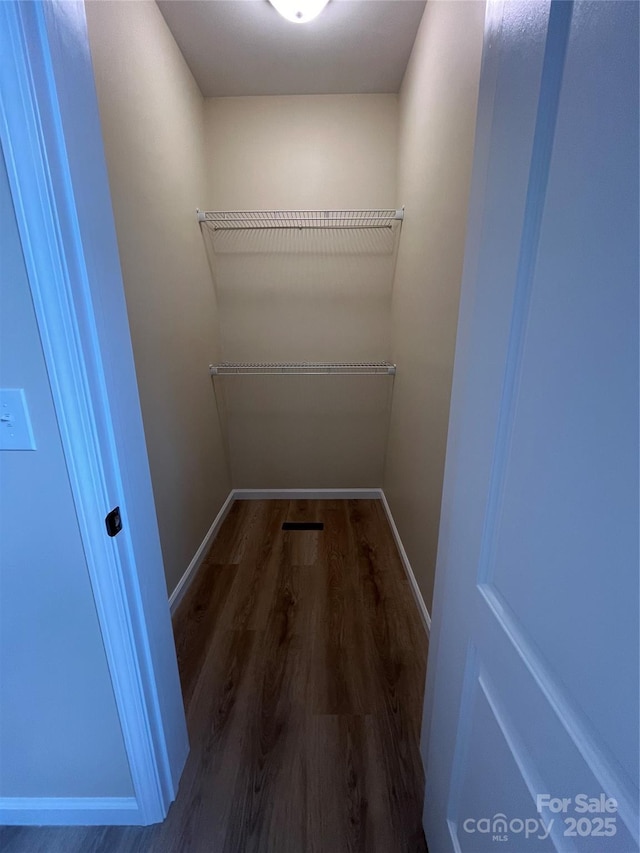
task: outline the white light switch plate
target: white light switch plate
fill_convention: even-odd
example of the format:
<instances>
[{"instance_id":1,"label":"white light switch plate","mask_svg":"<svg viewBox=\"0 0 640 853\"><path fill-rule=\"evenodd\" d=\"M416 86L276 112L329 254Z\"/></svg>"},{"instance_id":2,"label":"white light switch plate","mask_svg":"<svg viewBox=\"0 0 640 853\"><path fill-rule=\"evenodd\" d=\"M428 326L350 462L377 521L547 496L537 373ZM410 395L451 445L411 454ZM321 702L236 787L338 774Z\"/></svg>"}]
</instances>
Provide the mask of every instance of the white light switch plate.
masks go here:
<instances>
[{"instance_id":1,"label":"white light switch plate","mask_svg":"<svg viewBox=\"0 0 640 853\"><path fill-rule=\"evenodd\" d=\"M35 450L36 448L25 396L23 389L0 389L0 450Z\"/></svg>"}]
</instances>

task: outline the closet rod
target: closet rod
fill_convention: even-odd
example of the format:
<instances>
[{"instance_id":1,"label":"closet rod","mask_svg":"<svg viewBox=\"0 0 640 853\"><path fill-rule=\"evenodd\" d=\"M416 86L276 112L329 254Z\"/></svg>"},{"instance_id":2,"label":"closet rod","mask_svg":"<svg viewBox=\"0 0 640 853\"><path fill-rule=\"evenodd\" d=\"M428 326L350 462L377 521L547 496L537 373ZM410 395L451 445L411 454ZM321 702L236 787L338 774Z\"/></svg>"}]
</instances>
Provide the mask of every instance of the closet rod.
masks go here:
<instances>
[{"instance_id":1,"label":"closet rod","mask_svg":"<svg viewBox=\"0 0 640 853\"><path fill-rule=\"evenodd\" d=\"M395 221L403 221L405 208L397 209L347 210L321 210L239 211L196 211L199 223L206 223L215 230L287 229L320 228L325 229L355 229L392 228Z\"/></svg>"},{"instance_id":2,"label":"closet rod","mask_svg":"<svg viewBox=\"0 0 640 853\"><path fill-rule=\"evenodd\" d=\"M242 375L327 375L331 374L350 375L396 375L396 365L388 362L356 362L350 363L302 362L298 363L292 362L252 363L224 362L209 365L210 375L215 376Z\"/></svg>"}]
</instances>

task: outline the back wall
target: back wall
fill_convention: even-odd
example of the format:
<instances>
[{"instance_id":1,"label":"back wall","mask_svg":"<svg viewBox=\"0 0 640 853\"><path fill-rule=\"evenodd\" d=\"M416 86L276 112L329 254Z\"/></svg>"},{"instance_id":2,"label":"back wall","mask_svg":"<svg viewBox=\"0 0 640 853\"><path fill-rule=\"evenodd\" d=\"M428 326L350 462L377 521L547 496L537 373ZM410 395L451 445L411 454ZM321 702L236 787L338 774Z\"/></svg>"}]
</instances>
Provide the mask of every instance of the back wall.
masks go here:
<instances>
[{"instance_id":1,"label":"back wall","mask_svg":"<svg viewBox=\"0 0 640 853\"><path fill-rule=\"evenodd\" d=\"M385 360L390 356L391 291L397 234L386 231L310 232L290 231L219 232L214 236L204 229L218 298L222 358L233 361L300 361ZM318 95L220 98L205 100L205 147L208 192L199 205L209 210L393 208L396 196L397 120L398 100L395 95ZM234 488L381 487L388 422L391 379L377 376L353 377L228 377L215 380L229 451Z\"/></svg>"}]
</instances>

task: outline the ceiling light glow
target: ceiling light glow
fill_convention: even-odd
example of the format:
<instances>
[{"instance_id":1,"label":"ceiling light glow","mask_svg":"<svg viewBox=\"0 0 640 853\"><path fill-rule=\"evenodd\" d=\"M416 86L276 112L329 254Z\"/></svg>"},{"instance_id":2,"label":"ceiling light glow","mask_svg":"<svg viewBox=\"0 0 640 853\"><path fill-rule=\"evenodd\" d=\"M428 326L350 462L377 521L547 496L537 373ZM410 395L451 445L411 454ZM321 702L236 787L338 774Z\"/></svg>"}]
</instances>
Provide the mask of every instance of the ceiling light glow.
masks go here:
<instances>
[{"instance_id":1,"label":"ceiling light glow","mask_svg":"<svg viewBox=\"0 0 640 853\"><path fill-rule=\"evenodd\" d=\"M322 11L327 4L329 0L269 0L275 9L287 20L294 23L306 23L316 18Z\"/></svg>"}]
</instances>

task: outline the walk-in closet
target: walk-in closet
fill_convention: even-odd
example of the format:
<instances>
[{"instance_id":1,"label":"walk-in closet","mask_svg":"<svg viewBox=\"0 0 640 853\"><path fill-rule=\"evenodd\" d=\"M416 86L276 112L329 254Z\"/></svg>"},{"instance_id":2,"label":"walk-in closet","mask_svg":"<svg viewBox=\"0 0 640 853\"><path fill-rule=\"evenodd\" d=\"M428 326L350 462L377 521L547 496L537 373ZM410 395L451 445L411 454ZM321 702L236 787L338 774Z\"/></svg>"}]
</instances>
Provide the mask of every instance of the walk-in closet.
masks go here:
<instances>
[{"instance_id":1,"label":"walk-in closet","mask_svg":"<svg viewBox=\"0 0 640 853\"><path fill-rule=\"evenodd\" d=\"M331 1L309 29L282 20L267 1L247 2L88 3L87 14L102 126L174 629L194 745L186 772L193 795L228 811L209 816L222 850L378 850L420 850L421 775L418 742L475 122L484 22L484 3ZM193 804L183 798L160 839L185 832ZM209 747L224 762L240 763L206 779L199 763ZM224 678L230 705L241 704L245 712L225 711ZM327 773L304 777L327 760Z\"/></svg>"},{"instance_id":2,"label":"walk-in closet","mask_svg":"<svg viewBox=\"0 0 640 853\"><path fill-rule=\"evenodd\" d=\"M309 27L288 24L267 1L126 3L88 2L87 19L124 282L169 593L173 593L231 490L368 490L382 490L428 611L432 592L484 22L484 3L332 1Z\"/></svg>"},{"instance_id":3,"label":"walk-in closet","mask_svg":"<svg viewBox=\"0 0 640 853\"><path fill-rule=\"evenodd\" d=\"M162 825L105 829L102 848L95 828L6 831L2 849L78 853L93 849L153 853L216 850L238 853L424 851L420 727L484 27L485 4L479 0L331 0L309 25L286 21L268 0L87 1L84 7L111 202L190 748L175 801ZM127 795L131 780L118 777L124 756L114 749L108 795ZM55 790L61 767L47 769Z\"/></svg>"},{"instance_id":4,"label":"walk-in closet","mask_svg":"<svg viewBox=\"0 0 640 853\"><path fill-rule=\"evenodd\" d=\"M439 853L509 850L638 853L638 833L638 562L639 3L628 0L146 0L11 0L0 4L0 844L3 853Z\"/></svg>"}]
</instances>

